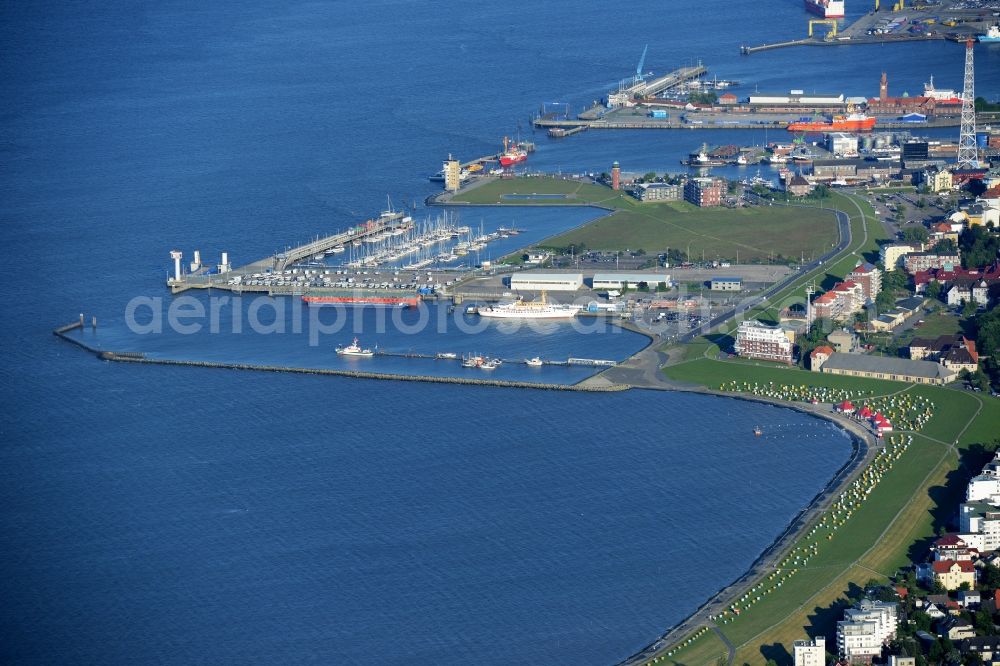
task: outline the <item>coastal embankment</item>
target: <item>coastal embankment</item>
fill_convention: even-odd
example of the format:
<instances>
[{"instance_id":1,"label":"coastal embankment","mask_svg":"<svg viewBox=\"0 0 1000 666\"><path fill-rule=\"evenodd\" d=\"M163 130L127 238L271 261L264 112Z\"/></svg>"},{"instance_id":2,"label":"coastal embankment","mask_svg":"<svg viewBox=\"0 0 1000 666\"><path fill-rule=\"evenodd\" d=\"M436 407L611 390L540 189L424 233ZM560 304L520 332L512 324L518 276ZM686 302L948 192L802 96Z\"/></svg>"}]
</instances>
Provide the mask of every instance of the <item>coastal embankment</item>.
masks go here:
<instances>
[{"instance_id":1,"label":"coastal embankment","mask_svg":"<svg viewBox=\"0 0 1000 666\"><path fill-rule=\"evenodd\" d=\"M586 392L612 392L628 390L630 386L622 384L602 384L598 385L539 383L508 380L419 375L411 375L345 370L209 361L179 360L146 357L142 352L120 352L100 350L68 334L84 326L80 321L54 329L53 334L107 361L190 367L281 373L338 376L367 379L439 383L547 390Z\"/></svg>"}]
</instances>

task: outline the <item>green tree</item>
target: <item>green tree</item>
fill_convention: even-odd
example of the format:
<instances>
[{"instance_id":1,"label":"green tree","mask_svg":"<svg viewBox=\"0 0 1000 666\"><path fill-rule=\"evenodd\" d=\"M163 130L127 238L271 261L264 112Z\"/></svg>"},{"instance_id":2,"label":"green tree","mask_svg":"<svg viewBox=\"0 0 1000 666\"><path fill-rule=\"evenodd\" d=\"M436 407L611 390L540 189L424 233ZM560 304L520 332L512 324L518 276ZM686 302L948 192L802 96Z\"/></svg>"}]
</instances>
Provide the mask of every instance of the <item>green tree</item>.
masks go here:
<instances>
[{"instance_id":1,"label":"green tree","mask_svg":"<svg viewBox=\"0 0 1000 666\"><path fill-rule=\"evenodd\" d=\"M972 268L986 266L995 261L1000 250L1000 236L995 235L982 226L974 226L963 231L959 238L959 247L962 252L963 267Z\"/></svg>"},{"instance_id":2,"label":"green tree","mask_svg":"<svg viewBox=\"0 0 1000 666\"><path fill-rule=\"evenodd\" d=\"M994 635L995 629L992 616L986 608L980 608L976 613L974 617L974 623L975 629L978 635L985 636Z\"/></svg>"},{"instance_id":3,"label":"green tree","mask_svg":"<svg viewBox=\"0 0 1000 666\"><path fill-rule=\"evenodd\" d=\"M879 313L890 311L894 307L896 295L892 290L884 289L877 294L875 301L876 307Z\"/></svg>"},{"instance_id":4,"label":"green tree","mask_svg":"<svg viewBox=\"0 0 1000 666\"><path fill-rule=\"evenodd\" d=\"M962 311L962 316L967 318L972 317L975 315L978 309L978 304L973 300L970 299L963 302Z\"/></svg>"},{"instance_id":5,"label":"green tree","mask_svg":"<svg viewBox=\"0 0 1000 666\"><path fill-rule=\"evenodd\" d=\"M699 104L714 105L718 100L718 96L716 92L712 91L706 91L704 92L693 92L689 94L688 101L693 104Z\"/></svg>"},{"instance_id":6,"label":"green tree","mask_svg":"<svg viewBox=\"0 0 1000 666\"><path fill-rule=\"evenodd\" d=\"M928 283L926 289L926 295L931 299L935 300L939 300L941 295L942 289L942 285L935 280Z\"/></svg>"},{"instance_id":7,"label":"green tree","mask_svg":"<svg viewBox=\"0 0 1000 666\"><path fill-rule=\"evenodd\" d=\"M902 240L909 243L925 243L928 239L929 236L927 228L920 226L911 226L903 229L902 232Z\"/></svg>"},{"instance_id":8,"label":"green tree","mask_svg":"<svg viewBox=\"0 0 1000 666\"><path fill-rule=\"evenodd\" d=\"M946 238L941 240L933 247L932 252L938 256L949 255L953 255L958 253L958 248L954 241L948 238Z\"/></svg>"}]
</instances>

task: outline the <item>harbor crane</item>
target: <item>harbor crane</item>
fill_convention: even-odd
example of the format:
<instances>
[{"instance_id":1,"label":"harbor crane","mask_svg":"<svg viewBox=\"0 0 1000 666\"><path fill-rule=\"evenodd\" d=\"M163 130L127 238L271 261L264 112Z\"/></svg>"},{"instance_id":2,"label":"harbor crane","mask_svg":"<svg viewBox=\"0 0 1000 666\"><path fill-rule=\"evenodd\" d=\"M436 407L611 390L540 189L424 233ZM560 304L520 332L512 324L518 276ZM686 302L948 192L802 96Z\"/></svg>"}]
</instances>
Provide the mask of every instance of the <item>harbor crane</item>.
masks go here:
<instances>
[{"instance_id":1,"label":"harbor crane","mask_svg":"<svg viewBox=\"0 0 1000 666\"><path fill-rule=\"evenodd\" d=\"M837 21L832 19L811 19L808 23L808 36L813 38L814 32L814 25L825 25L831 28L827 34L827 38L833 37L837 37Z\"/></svg>"}]
</instances>

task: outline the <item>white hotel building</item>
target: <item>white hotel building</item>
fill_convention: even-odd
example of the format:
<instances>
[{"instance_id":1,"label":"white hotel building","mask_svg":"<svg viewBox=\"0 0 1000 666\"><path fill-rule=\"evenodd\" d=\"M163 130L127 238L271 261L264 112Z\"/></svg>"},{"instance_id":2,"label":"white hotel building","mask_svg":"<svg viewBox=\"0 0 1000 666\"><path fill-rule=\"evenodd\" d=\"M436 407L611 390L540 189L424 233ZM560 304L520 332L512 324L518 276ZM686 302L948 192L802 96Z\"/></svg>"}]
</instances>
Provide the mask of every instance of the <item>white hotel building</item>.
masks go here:
<instances>
[{"instance_id":1,"label":"white hotel building","mask_svg":"<svg viewBox=\"0 0 1000 666\"><path fill-rule=\"evenodd\" d=\"M748 320L740 323L736 335L736 341L734 347L735 352L742 357L774 361L792 364L793 342L781 327L768 325L756 320Z\"/></svg>"}]
</instances>

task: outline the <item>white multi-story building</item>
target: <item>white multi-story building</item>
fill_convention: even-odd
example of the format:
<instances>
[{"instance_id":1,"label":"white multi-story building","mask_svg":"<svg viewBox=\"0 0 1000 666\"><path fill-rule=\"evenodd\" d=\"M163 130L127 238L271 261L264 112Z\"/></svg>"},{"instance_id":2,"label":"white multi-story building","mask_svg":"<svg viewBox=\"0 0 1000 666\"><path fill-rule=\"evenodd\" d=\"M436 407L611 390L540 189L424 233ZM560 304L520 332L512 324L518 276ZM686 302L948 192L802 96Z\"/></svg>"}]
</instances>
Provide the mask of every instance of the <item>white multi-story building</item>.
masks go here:
<instances>
[{"instance_id":1,"label":"white multi-story building","mask_svg":"<svg viewBox=\"0 0 1000 666\"><path fill-rule=\"evenodd\" d=\"M737 332L734 348L737 354L743 357L775 361L792 364L793 344L784 330L779 326L771 326L756 320L748 320L740 323Z\"/></svg>"},{"instance_id":2,"label":"white multi-story building","mask_svg":"<svg viewBox=\"0 0 1000 666\"><path fill-rule=\"evenodd\" d=\"M984 502L968 502L962 504L960 510L961 538L967 543L970 548L974 548L981 553L995 551L1000 549L1000 509Z\"/></svg>"},{"instance_id":3,"label":"white multi-story building","mask_svg":"<svg viewBox=\"0 0 1000 666\"><path fill-rule=\"evenodd\" d=\"M845 611L843 621L838 622L837 635L837 645L840 656L852 663L870 663L873 658L879 656L884 645L895 637L898 619L897 603L873 601L865 599Z\"/></svg>"},{"instance_id":4,"label":"white multi-story building","mask_svg":"<svg viewBox=\"0 0 1000 666\"><path fill-rule=\"evenodd\" d=\"M825 637L819 636L810 641L808 640L798 640L793 642L793 666L825 666L826 662L825 651L826 653Z\"/></svg>"},{"instance_id":5,"label":"white multi-story building","mask_svg":"<svg viewBox=\"0 0 1000 666\"><path fill-rule=\"evenodd\" d=\"M986 464L981 473L970 480L967 487L966 502L983 502L995 506L1000 506L1000 453L997 453L993 460Z\"/></svg>"}]
</instances>

